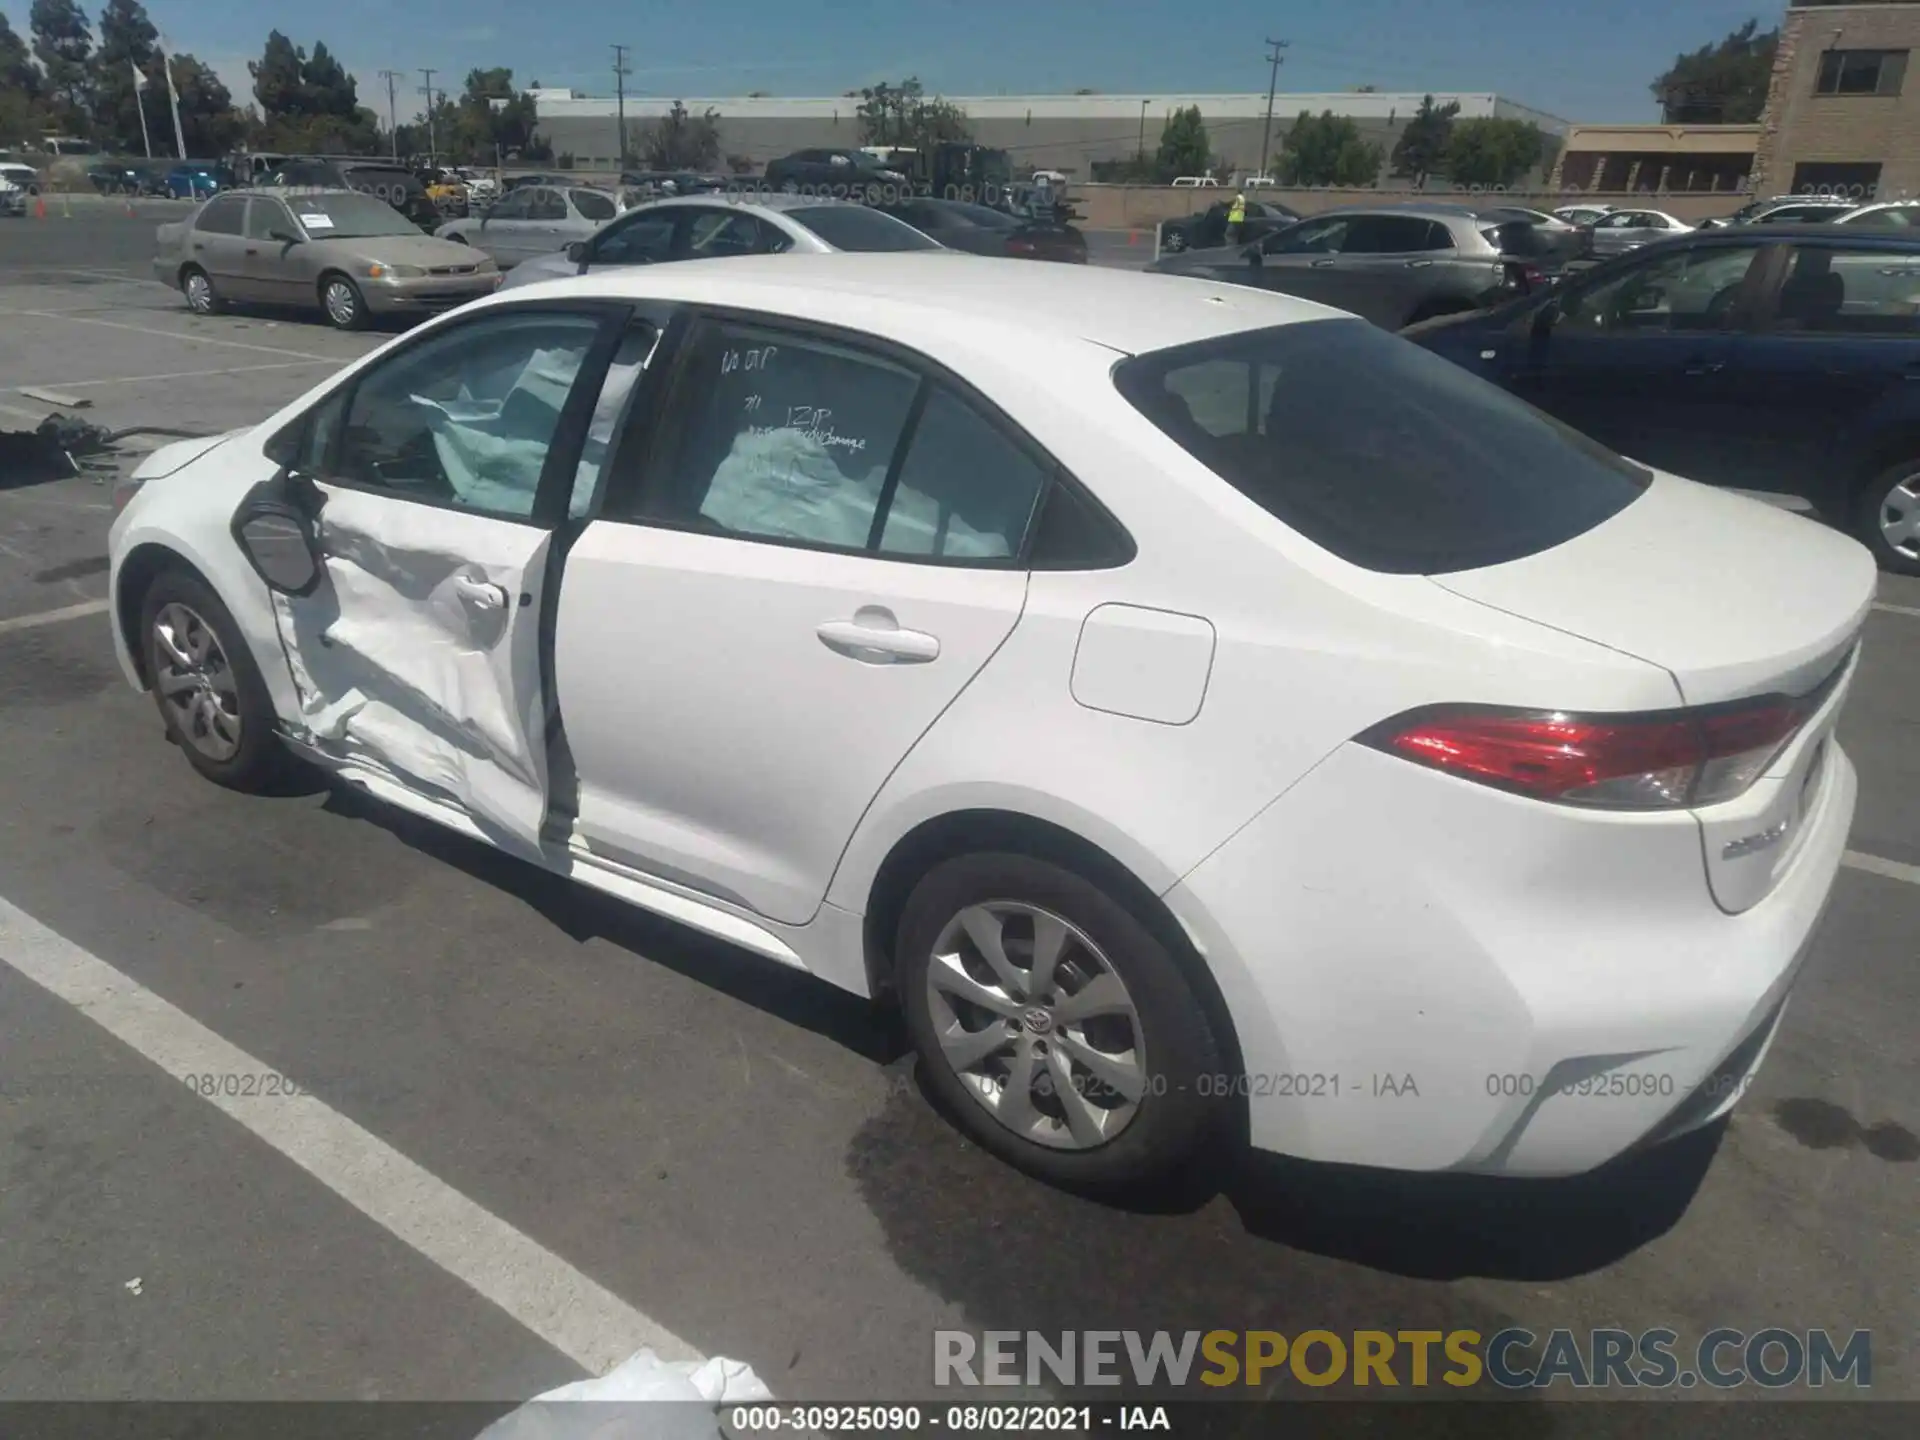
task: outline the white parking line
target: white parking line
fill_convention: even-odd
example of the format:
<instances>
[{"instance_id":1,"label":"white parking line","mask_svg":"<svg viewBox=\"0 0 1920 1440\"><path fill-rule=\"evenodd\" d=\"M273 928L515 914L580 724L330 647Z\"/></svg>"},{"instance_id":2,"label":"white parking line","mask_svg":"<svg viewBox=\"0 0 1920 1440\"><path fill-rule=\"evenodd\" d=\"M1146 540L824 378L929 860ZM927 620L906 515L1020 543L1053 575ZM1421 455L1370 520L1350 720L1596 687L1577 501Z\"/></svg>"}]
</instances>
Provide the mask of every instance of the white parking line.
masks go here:
<instances>
[{"instance_id":1,"label":"white parking line","mask_svg":"<svg viewBox=\"0 0 1920 1440\"><path fill-rule=\"evenodd\" d=\"M328 356L286 348L231 341L193 333L142 326L40 310L20 310L5 312L13 315L50 319L144 334L179 342L214 345L262 353L276 354L314 361L331 361L342 364L358 356Z\"/></svg>"},{"instance_id":2,"label":"white parking line","mask_svg":"<svg viewBox=\"0 0 1920 1440\"><path fill-rule=\"evenodd\" d=\"M1877 611L1898 614L1906 616L1920 618L1920 608L1899 605L1879 602L1874 602L1871 608Z\"/></svg>"},{"instance_id":3,"label":"white parking line","mask_svg":"<svg viewBox=\"0 0 1920 1440\"><path fill-rule=\"evenodd\" d=\"M86 601L52 610L0 620L0 633L8 633L41 627L107 612L110 608L110 602L104 599Z\"/></svg>"},{"instance_id":4,"label":"white parking line","mask_svg":"<svg viewBox=\"0 0 1920 1440\"><path fill-rule=\"evenodd\" d=\"M193 370L103 379L55 382L34 387L57 390L66 390L193 378L216 377L293 368L300 368L323 364L340 365L347 362L328 359L308 359L254 364L238 367Z\"/></svg>"},{"instance_id":5,"label":"white parking line","mask_svg":"<svg viewBox=\"0 0 1920 1440\"><path fill-rule=\"evenodd\" d=\"M1862 852L1847 851L1843 855L1843 865L1914 885L1920 885L1920 866L1912 865L1887 859Z\"/></svg>"},{"instance_id":6,"label":"white parking line","mask_svg":"<svg viewBox=\"0 0 1920 1440\"><path fill-rule=\"evenodd\" d=\"M366 1130L309 1095L242 1096L219 1093L203 1097L376 1222L596 1376L648 1345L668 1361L702 1359L691 1346L550 1251L462 1195ZM0 898L0 959L174 1077L272 1073L268 1067L113 967Z\"/></svg>"}]
</instances>

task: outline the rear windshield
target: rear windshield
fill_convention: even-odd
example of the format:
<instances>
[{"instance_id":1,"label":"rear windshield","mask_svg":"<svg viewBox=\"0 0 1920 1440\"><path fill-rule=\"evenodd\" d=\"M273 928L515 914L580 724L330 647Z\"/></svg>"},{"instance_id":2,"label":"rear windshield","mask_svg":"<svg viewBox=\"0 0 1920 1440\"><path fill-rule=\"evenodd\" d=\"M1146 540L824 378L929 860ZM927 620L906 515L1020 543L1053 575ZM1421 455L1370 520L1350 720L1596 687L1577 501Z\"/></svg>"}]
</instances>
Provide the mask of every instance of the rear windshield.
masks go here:
<instances>
[{"instance_id":1,"label":"rear windshield","mask_svg":"<svg viewBox=\"0 0 1920 1440\"><path fill-rule=\"evenodd\" d=\"M1333 318L1247 332L1137 356L1115 367L1115 383L1135 408L1233 487L1311 541L1353 564L1387 573L1438 574L1511 561L1553 547L1596 526L1632 503L1650 482L1650 474L1455 364L1363 321Z\"/></svg>"},{"instance_id":2,"label":"rear windshield","mask_svg":"<svg viewBox=\"0 0 1920 1440\"><path fill-rule=\"evenodd\" d=\"M891 217L860 205L839 204L801 207L787 212L790 218L805 227L837 250L863 252L935 250L944 248L921 232Z\"/></svg>"}]
</instances>

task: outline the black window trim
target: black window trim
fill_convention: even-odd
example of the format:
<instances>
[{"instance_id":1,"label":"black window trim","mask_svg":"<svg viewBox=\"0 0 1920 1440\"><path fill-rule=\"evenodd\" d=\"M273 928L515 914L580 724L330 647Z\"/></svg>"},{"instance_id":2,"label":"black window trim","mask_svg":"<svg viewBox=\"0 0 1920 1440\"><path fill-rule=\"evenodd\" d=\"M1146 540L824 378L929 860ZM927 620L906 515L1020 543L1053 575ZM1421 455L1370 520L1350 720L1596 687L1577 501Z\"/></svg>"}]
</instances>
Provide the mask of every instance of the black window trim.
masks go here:
<instances>
[{"instance_id":1,"label":"black window trim","mask_svg":"<svg viewBox=\"0 0 1920 1440\"><path fill-rule=\"evenodd\" d=\"M343 406L342 422L330 440L320 474L306 477L337 489L551 532L565 524L578 464L606 374L631 323L636 307L618 301L597 299L543 300L521 304L492 305L446 323L425 326L411 334L398 348L380 352L377 362L356 370L268 438L262 450L284 470L292 467L275 452L303 442L307 429L330 404ZM365 379L409 358L421 347L473 326L525 315L586 315L599 321L599 329L590 342L547 450L530 515L513 517L433 497L398 493L391 489L338 476L339 453L356 398Z\"/></svg>"},{"instance_id":2,"label":"black window trim","mask_svg":"<svg viewBox=\"0 0 1920 1440\"><path fill-rule=\"evenodd\" d=\"M627 525L705 535L751 543L861 556L883 562L987 570L1110 569L1130 564L1139 551L1132 535L1104 503L1019 423L959 374L924 353L887 338L825 322L735 307L702 303L684 305L665 331L648 372L651 392L646 410L635 404L608 460L610 479L600 487L602 504L591 517ZM659 466L677 443L687 408L672 404L692 350L689 339L701 323L732 323L866 353L918 376L920 382L895 447L865 546L845 547L807 540L720 532L692 523L633 514ZM928 398L936 385L946 388L1041 469L1043 480L1018 551L1007 557L900 555L877 550L892 497ZM1107 564L1060 566L1034 563L1032 551L1042 533L1049 501L1057 488L1069 489L1112 539L1112 558ZM641 433L632 435L634 419L644 422Z\"/></svg>"},{"instance_id":3,"label":"black window trim","mask_svg":"<svg viewBox=\"0 0 1920 1440\"><path fill-rule=\"evenodd\" d=\"M1904 92L1905 72L1911 61L1912 48L1862 46L1854 47L1831 45L1821 51L1816 69L1813 93L1816 98L1849 99L1900 99ZM1872 55L1876 57L1875 86L1870 90L1846 90L1839 88L1839 81L1846 68L1846 56ZM1886 63L1895 56L1900 58L1899 86L1892 90L1881 89ZM1834 89L1825 88L1829 62L1833 62Z\"/></svg>"}]
</instances>

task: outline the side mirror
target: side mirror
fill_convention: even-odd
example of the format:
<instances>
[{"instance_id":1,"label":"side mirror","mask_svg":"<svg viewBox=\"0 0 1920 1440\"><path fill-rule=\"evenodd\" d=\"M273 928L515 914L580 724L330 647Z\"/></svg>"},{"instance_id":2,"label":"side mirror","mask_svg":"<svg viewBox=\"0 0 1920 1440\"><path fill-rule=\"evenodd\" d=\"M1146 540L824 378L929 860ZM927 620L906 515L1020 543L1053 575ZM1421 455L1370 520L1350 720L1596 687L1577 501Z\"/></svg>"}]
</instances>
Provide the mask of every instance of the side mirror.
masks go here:
<instances>
[{"instance_id":1,"label":"side mirror","mask_svg":"<svg viewBox=\"0 0 1920 1440\"><path fill-rule=\"evenodd\" d=\"M234 539L270 591L298 598L315 591L324 573L311 517L290 499L284 498L280 484L271 480L256 488L236 513L232 527Z\"/></svg>"},{"instance_id":2,"label":"side mirror","mask_svg":"<svg viewBox=\"0 0 1920 1440\"><path fill-rule=\"evenodd\" d=\"M587 244L582 241L575 241L569 243L565 248L566 257L570 262L583 265L587 263Z\"/></svg>"},{"instance_id":3,"label":"side mirror","mask_svg":"<svg viewBox=\"0 0 1920 1440\"><path fill-rule=\"evenodd\" d=\"M1533 338L1537 340L1544 339L1563 317L1562 297L1556 296L1549 299L1534 311L1530 327Z\"/></svg>"},{"instance_id":4,"label":"side mirror","mask_svg":"<svg viewBox=\"0 0 1920 1440\"><path fill-rule=\"evenodd\" d=\"M286 230L276 228L269 231L269 238L275 242L287 245L295 245L303 243L301 237Z\"/></svg>"}]
</instances>

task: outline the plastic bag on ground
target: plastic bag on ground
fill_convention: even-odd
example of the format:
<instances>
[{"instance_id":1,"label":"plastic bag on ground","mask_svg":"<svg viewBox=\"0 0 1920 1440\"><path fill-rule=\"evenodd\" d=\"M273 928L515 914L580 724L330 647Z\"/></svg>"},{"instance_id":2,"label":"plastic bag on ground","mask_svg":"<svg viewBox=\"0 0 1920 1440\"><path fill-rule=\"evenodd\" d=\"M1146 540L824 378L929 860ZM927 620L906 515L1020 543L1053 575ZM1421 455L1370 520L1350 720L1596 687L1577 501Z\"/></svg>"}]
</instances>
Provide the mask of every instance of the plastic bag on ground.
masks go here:
<instances>
[{"instance_id":1,"label":"plastic bag on ground","mask_svg":"<svg viewBox=\"0 0 1920 1440\"><path fill-rule=\"evenodd\" d=\"M477 1440L725 1440L729 1432L722 1428L722 1407L771 1400L771 1392L746 1363L717 1356L700 1363L663 1361L650 1349L642 1349L604 1376L575 1382L544 1393L490 1425Z\"/></svg>"}]
</instances>

